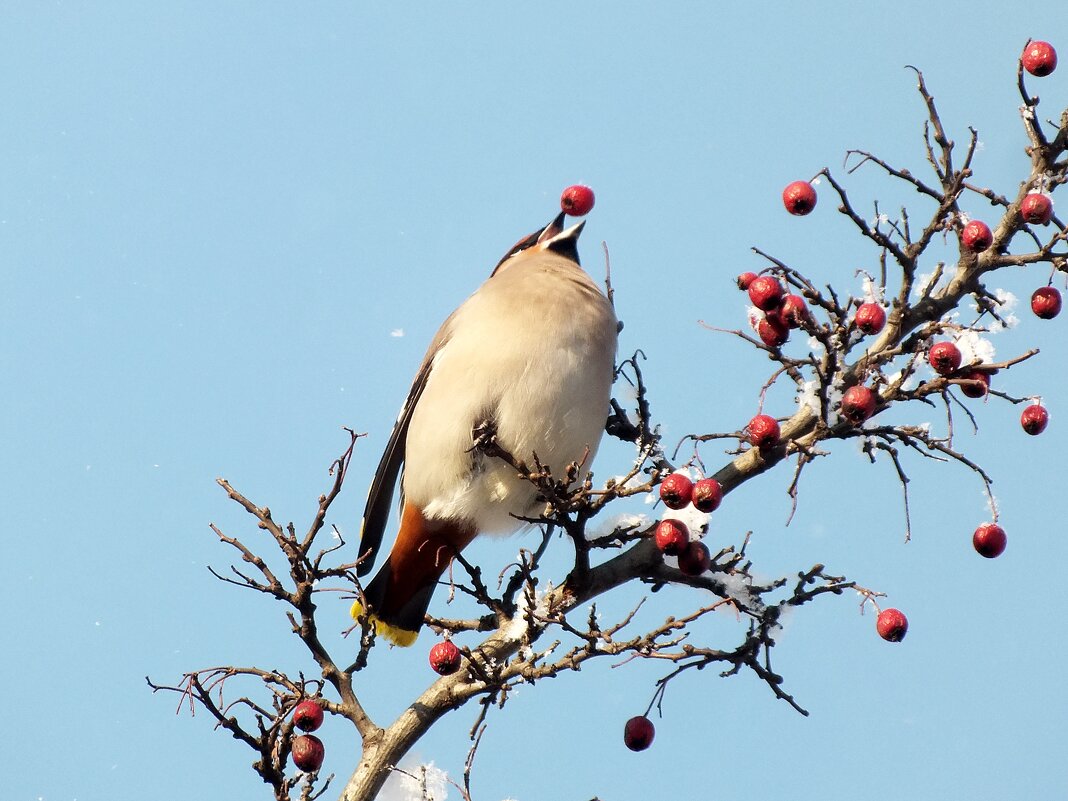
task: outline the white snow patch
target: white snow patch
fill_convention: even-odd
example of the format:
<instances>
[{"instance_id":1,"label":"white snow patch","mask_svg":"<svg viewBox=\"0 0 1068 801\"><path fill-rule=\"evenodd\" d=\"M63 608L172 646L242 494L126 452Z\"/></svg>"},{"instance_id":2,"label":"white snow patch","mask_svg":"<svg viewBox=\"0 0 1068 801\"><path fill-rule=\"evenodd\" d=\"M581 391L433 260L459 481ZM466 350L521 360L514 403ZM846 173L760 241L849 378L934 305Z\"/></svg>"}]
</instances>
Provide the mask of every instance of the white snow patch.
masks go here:
<instances>
[{"instance_id":1,"label":"white snow patch","mask_svg":"<svg viewBox=\"0 0 1068 801\"><path fill-rule=\"evenodd\" d=\"M1014 312L1018 304L1019 300L1015 294L1006 290L998 288L994 290L994 294L998 307L998 314L1004 320L1004 324L995 319L990 326L990 333L996 333L1006 329L1016 327L1019 323L1019 319Z\"/></svg>"},{"instance_id":2,"label":"white snow patch","mask_svg":"<svg viewBox=\"0 0 1068 801\"><path fill-rule=\"evenodd\" d=\"M632 488L644 483L644 478L639 474L629 476L621 474L610 477L611 479L619 488Z\"/></svg>"},{"instance_id":3,"label":"white snow patch","mask_svg":"<svg viewBox=\"0 0 1068 801\"><path fill-rule=\"evenodd\" d=\"M980 335L979 332L967 330L958 333L955 337L955 342L960 350L962 358L961 365L969 365L977 362L989 364L994 362L995 349L992 343Z\"/></svg>"},{"instance_id":4,"label":"white snow patch","mask_svg":"<svg viewBox=\"0 0 1068 801\"><path fill-rule=\"evenodd\" d=\"M922 296L928 292L931 287L935 277L935 272L923 273L917 276L913 286L912 295L914 298Z\"/></svg>"},{"instance_id":5,"label":"white snow patch","mask_svg":"<svg viewBox=\"0 0 1068 801\"><path fill-rule=\"evenodd\" d=\"M884 301L883 292L882 288L877 285L870 276L864 275L862 283L862 292L865 302L871 302L883 305Z\"/></svg>"},{"instance_id":6,"label":"white snow patch","mask_svg":"<svg viewBox=\"0 0 1068 801\"><path fill-rule=\"evenodd\" d=\"M815 380L805 381L797 396L797 402L800 408L807 408L817 415L821 413L821 406L820 399L818 394L819 382Z\"/></svg>"},{"instance_id":7,"label":"white snow patch","mask_svg":"<svg viewBox=\"0 0 1068 801\"><path fill-rule=\"evenodd\" d=\"M752 608L760 608L762 605L757 598L753 596L749 589L750 583L745 577L740 574L729 573L718 577L727 590L729 596L745 606Z\"/></svg>"},{"instance_id":8,"label":"white snow patch","mask_svg":"<svg viewBox=\"0 0 1068 801\"><path fill-rule=\"evenodd\" d=\"M525 587L518 596L516 614L502 632L508 639L521 639L527 630L528 622L528 612L531 608L530 600ZM552 582L548 582L544 591L535 588L533 594L533 614L535 618L543 618L547 616L549 611L547 602L547 598L554 588Z\"/></svg>"},{"instance_id":9,"label":"white snow patch","mask_svg":"<svg viewBox=\"0 0 1068 801\"><path fill-rule=\"evenodd\" d=\"M443 770L436 767L433 761L423 764L418 756L409 755L402 759L397 770L391 772L377 798L381 801L445 801L448 797L448 774Z\"/></svg>"},{"instance_id":10,"label":"white snow patch","mask_svg":"<svg viewBox=\"0 0 1068 801\"><path fill-rule=\"evenodd\" d=\"M760 321L765 317L765 313L754 306L747 306L747 317L750 327L756 330Z\"/></svg>"},{"instance_id":11,"label":"white snow patch","mask_svg":"<svg viewBox=\"0 0 1068 801\"><path fill-rule=\"evenodd\" d=\"M707 530L708 522L710 515L700 511L691 505L678 510L665 509L660 519L671 519L680 521L688 528L691 540L699 540Z\"/></svg>"},{"instance_id":12,"label":"white snow patch","mask_svg":"<svg viewBox=\"0 0 1068 801\"><path fill-rule=\"evenodd\" d=\"M997 501L996 497L988 494L984 488L982 494L984 501L984 507L989 514L992 520L997 518L998 514Z\"/></svg>"},{"instance_id":13,"label":"white snow patch","mask_svg":"<svg viewBox=\"0 0 1068 801\"><path fill-rule=\"evenodd\" d=\"M617 528L640 529L650 524L651 520L646 514L621 513L604 520L591 531L587 531L587 538L591 539L608 535Z\"/></svg>"},{"instance_id":14,"label":"white snow patch","mask_svg":"<svg viewBox=\"0 0 1068 801\"><path fill-rule=\"evenodd\" d=\"M914 389L919 385L919 377L915 371L913 370L901 385L901 390L908 391ZM900 370L887 377L888 383L892 385L900 379L902 374Z\"/></svg>"}]
</instances>

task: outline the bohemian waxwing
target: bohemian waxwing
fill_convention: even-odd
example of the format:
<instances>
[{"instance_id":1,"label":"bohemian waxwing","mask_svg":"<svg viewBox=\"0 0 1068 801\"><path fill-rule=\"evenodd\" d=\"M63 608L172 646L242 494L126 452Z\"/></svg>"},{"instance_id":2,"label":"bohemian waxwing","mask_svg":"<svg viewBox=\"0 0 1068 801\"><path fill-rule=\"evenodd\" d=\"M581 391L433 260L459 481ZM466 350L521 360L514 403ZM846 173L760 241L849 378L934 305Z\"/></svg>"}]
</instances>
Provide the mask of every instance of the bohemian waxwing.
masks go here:
<instances>
[{"instance_id":1,"label":"bohemian waxwing","mask_svg":"<svg viewBox=\"0 0 1068 801\"><path fill-rule=\"evenodd\" d=\"M495 431L497 445L528 464L534 454L559 474L572 462L591 463L608 419L617 337L617 320L609 300L579 265L577 240L584 222L563 230L563 213L548 225L518 243L497 265L489 279L448 317L435 336L421 364L372 482L363 518L358 575L369 573L380 548L402 462L400 529L387 560L363 592L378 633L399 645L412 645L423 622L436 583L453 558L480 533L511 533L523 525L515 516L534 517L541 511L534 487L505 462L474 447L477 430ZM354 619L364 612L359 600L351 607Z\"/></svg>"}]
</instances>

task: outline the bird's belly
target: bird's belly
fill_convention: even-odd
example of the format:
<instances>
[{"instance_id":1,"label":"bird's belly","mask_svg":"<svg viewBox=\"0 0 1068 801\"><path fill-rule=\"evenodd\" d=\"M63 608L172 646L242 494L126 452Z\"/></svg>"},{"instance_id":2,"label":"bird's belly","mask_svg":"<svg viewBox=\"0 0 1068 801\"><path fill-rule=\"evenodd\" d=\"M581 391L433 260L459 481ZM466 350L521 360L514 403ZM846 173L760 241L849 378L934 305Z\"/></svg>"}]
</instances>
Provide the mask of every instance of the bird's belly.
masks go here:
<instances>
[{"instance_id":1,"label":"bird's belly","mask_svg":"<svg viewBox=\"0 0 1068 801\"><path fill-rule=\"evenodd\" d=\"M485 358L486 342L477 344L482 353L464 354L465 343L451 343L450 361L434 367L438 374L427 386L419 408L426 413L413 418L409 432L404 483L405 499L421 507L426 518L465 520L484 533L508 533L523 525L516 517L538 514L537 492L531 483L517 478L516 471L502 460L472 449L472 428L486 420L494 424L498 445L533 469L535 456L559 478L572 461L583 462L582 476L589 469L607 418L613 366L612 354L592 348L580 337L538 345L500 359Z\"/></svg>"}]
</instances>

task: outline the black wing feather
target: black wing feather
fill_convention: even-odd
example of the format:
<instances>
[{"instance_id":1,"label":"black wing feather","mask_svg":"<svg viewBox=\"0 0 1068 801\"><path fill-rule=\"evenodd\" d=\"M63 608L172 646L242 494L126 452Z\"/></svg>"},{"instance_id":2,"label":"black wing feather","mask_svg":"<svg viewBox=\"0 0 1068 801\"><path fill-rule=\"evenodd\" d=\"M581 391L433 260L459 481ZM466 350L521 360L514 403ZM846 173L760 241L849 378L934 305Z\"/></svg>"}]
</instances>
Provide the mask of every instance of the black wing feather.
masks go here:
<instances>
[{"instance_id":1,"label":"black wing feather","mask_svg":"<svg viewBox=\"0 0 1068 801\"><path fill-rule=\"evenodd\" d=\"M371 570L377 557L389 517L393 495L405 454L405 443L412 414L424 388L432 366L432 360L428 355L414 381L401 413L394 427L377 469L368 494L361 530L360 563L356 572L362 577Z\"/></svg>"}]
</instances>

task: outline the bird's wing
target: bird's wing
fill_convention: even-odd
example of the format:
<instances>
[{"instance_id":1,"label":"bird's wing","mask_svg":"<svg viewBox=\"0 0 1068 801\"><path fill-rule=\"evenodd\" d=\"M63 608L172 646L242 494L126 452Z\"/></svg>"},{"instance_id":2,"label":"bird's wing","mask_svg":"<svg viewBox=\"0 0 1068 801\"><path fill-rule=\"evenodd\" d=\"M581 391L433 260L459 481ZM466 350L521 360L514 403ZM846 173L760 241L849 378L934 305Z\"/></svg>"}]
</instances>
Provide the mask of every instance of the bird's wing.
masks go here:
<instances>
[{"instance_id":1,"label":"bird's wing","mask_svg":"<svg viewBox=\"0 0 1068 801\"><path fill-rule=\"evenodd\" d=\"M393 494L405 455L405 444L410 420L431 372L435 356L448 340L454 313L442 325L431 344L417 373L400 414L395 424L369 490L361 528L360 561L356 574L363 576L371 570L380 550L385 528L388 521Z\"/></svg>"}]
</instances>

